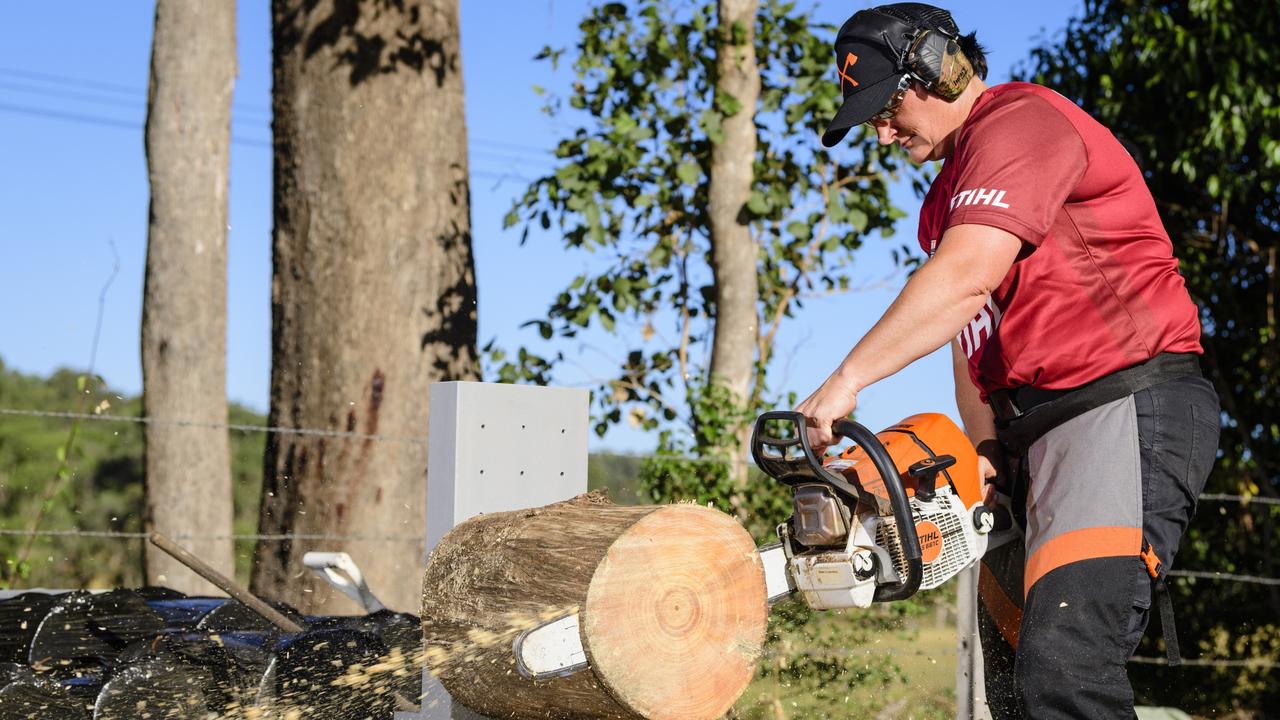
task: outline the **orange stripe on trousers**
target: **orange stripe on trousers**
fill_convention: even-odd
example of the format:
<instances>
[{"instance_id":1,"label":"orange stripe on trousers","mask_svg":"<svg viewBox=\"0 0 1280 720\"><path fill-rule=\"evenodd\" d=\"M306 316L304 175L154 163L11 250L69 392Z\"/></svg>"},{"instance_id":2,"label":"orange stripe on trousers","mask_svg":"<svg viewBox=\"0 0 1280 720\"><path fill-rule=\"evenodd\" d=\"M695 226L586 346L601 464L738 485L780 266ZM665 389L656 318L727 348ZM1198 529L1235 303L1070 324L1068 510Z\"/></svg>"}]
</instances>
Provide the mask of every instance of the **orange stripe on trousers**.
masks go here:
<instances>
[{"instance_id":1,"label":"orange stripe on trousers","mask_svg":"<svg viewBox=\"0 0 1280 720\"><path fill-rule=\"evenodd\" d=\"M999 631L1011 648L1017 650L1022 613L1022 609L1014 605L985 562L980 564L979 590L983 603L995 622Z\"/></svg>"},{"instance_id":2,"label":"orange stripe on trousers","mask_svg":"<svg viewBox=\"0 0 1280 720\"><path fill-rule=\"evenodd\" d=\"M1077 561L1106 557L1139 556L1141 549L1142 532L1140 528L1128 527L1091 527L1065 533L1043 543L1027 560L1024 577L1024 597L1038 580L1052 570Z\"/></svg>"}]
</instances>

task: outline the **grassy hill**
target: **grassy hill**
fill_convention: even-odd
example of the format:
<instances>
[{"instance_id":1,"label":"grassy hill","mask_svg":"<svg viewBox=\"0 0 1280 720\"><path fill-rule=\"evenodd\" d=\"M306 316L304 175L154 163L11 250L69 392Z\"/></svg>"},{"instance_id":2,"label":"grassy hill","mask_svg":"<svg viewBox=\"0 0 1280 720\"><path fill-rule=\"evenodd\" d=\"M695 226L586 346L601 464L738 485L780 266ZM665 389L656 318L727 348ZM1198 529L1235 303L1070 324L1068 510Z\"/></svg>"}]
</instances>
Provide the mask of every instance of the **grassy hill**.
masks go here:
<instances>
[{"instance_id":1,"label":"grassy hill","mask_svg":"<svg viewBox=\"0 0 1280 720\"><path fill-rule=\"evenodd\" d=\"M65 368L45 377L23 374L0 363L0 407L36 411L57 411L89 414L98 419L90 420L0 414L0 530L29 531L38 520L41 531L142 532L144 492L143 425L127 419L141 417L141 398L121 394L100 377L90 378ZM142 539L93 536L45 535L36 537L25 552L27 538L4 534L0 539L4 584L55 587L92 587L133 586L143 584ZM252 533L256 527L264 436L260 433L231 432L236 533ZM263 416L233 403L229 410L229 422L236 424L263 424ZM251 547L237 553L246 557Z\"/></svg>"},{"instance_id":2,"label":"grassy hill","mask_svg":"<svg viewBox=\"0 0 1280 720\"><path fill-rule=\"evenodd\" d=\"M42 506L46 509L39 521L41 531L143 532L144 472L143 424L128 421L142 416L142 399L117 392L103 377L88 378L73 370L59 369L47 378L21 373L0 363L0 408L92 414L97 419L87 420L7 414L0 415L0 531L26 531L33 527ZM28 587L92 587L137 586L143 584L142 539L94 536L44 535L36 537L25 551L26 537L0 534L0 585ZM234 487L234 535L256 533L265 433L230 430L231 463ZM641 460L631 455L592 454L587 465L591 488L606 487L616 503L637 503L641 498L635 483ZM234 402L229 409L229 423L237 425L265 425L265 417ZM247 582L254 542L237 541L237 575Z\"/></svg>"}]
</instances>

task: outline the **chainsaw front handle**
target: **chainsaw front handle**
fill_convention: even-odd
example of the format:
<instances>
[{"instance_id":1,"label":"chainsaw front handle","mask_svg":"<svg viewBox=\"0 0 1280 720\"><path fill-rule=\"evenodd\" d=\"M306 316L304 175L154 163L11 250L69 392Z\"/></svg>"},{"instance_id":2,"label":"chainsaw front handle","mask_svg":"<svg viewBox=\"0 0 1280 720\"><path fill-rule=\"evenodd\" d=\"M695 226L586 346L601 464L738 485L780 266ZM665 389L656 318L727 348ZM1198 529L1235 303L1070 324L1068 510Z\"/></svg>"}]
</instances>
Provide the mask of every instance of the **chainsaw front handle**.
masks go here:
<instances>
[{"instance_id":1,"label":"chainsaw front handle","mask_svg":"<svg viewBox=\"0 0 1280 720\"><path fill-rule=\"evenodd\" d=\"M859 500L859 491L841 477L825 468L809 443L805 415L796 411L770 411L762 414L756 420L751 440L752 457L758 467L775 480L793 486L805 483L820 482L830 485L846 498L851 504ZM793 427L794 436L789 438L769 436L767 426L771 422L787 423Z\"/></svg>"}]
</instances>

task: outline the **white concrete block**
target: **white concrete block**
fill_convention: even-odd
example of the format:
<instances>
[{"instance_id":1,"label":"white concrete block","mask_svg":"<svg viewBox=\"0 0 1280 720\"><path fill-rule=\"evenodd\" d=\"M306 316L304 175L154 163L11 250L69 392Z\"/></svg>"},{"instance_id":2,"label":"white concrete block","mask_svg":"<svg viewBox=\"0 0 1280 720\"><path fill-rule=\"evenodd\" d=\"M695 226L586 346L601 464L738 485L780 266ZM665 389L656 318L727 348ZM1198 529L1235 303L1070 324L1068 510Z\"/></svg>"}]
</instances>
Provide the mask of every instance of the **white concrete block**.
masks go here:
<instances>
[{"instance_id":1,"label":"white concrete block","mask_svg":"<svg viewBox=\"0 0 1280 720\"><path fill-rule=\"evenodd\" d=\"M537 507L568 499L587 491L589 394L587 390L470 382L434 383L430 389L426 546L428 556L446 533L459 523L479 514ZM462 706L452 704L443 686L427 672L423 672L423 706L418 712L397 712L394 720L488 720Z\"/></svg>"},{"instance_id":2,"label":"white concrete block","mask_svg":"<svg viewBox=\"0 0 1280 720\"><path fill-rule=\"evenodd\" d=\"M435 383L431 386L426 546L428 555L444 535L458 523L479 514L535 507L561 501L587 491L588 390L470 382Z\"/></svg>"}]
</instances>

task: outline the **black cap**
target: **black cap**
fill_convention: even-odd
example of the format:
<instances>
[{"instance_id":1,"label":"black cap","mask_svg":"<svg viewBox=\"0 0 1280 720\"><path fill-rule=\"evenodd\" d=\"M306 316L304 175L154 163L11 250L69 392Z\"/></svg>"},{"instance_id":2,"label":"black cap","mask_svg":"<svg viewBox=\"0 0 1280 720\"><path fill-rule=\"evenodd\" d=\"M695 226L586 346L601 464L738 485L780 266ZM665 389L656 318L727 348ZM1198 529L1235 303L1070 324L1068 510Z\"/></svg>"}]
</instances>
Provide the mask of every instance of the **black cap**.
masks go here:
<instances>
[{"instance_id":1,"label":"black cap","mask_svg":"<svg viewBox=\"0 0 1280 720\"><path fill-rule=\"evenodd\" d=\"M844 97L843 103L822 137L823 146L831 147L840 142L850 129L865 122L882 110L892 97L901 79L909 71L900 62L916 29L938 29L951 36L959 34L949 12L923 3L895 3L856 12L841 28L835 42L836 66Z\"/></svg>"}]
</instances>

